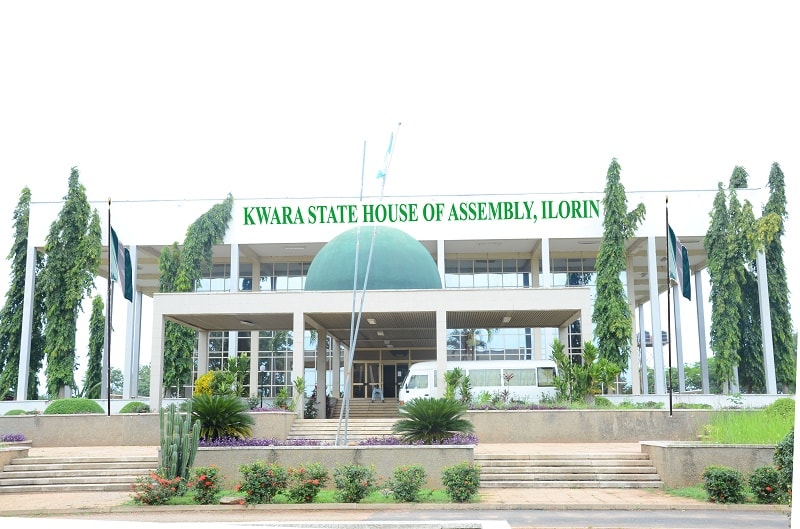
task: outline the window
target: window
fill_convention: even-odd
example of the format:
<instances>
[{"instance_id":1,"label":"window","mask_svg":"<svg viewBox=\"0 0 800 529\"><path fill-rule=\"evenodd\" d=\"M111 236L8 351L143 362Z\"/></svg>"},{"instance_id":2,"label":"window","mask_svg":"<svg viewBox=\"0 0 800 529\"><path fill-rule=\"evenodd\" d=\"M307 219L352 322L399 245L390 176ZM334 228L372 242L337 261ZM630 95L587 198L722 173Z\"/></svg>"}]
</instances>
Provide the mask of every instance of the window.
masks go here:
<instances>
[{"instance_id":1,"label":"window","mask_svg":"<svg viewBox=\"0 0 800 529\"><path fill-rule=\"evenodd\" d=\"M527 259L445 259L445 288L521 288L530 286L531 261Z\"/></svg>"},{"instance_id":2,"label":"window","mask_svg":"<svg viewBox=\"0 0 800 529\"><path fill-rule=\"evenodd\" d=\"M273 263L261 263L260 291L294 291L303 290L310 263L306 262L277 262Z\"/></svg>"},{"instance_id":3,"label":"window","mask_svg":"<svg viewBox=\"0 0 800 529\"><path fill-rule=\"evenodd\" d=\"M539 387L555 387L555 368L551 367L541 367L537 368L538 382Z\"/></svg>"},{"instance_id":4,"label":"window","mask_svg":"<svg viewBox=\"0 0 800 529\"><path fill-rule=\"evenodd\" d=\"M411 375L408 382L407 387L409 389L428 389L428 374L420 374L418 375Z\"/></svg>"}]
</instances>

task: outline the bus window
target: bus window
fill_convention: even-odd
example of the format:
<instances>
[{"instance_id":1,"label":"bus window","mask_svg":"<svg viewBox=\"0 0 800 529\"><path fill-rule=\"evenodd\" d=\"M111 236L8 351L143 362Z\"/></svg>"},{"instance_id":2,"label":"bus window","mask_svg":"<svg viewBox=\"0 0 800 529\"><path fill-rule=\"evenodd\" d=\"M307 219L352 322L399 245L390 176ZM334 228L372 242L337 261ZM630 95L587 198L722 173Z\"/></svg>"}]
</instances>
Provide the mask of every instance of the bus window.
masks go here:
<instances>
[{"instance_id":1,"label":"bus window","mask_svg":"<svg viewBox=\"0 0 800 529\"><path fill-rule=\"evenodd\" d=\"M554 387L555 385L554 381L556 373L555 372L555 368L551 367L541 367L537 368L538 374L538 385L541 387Z\"/></svg>"},{"instance_id":2,"label":"bus window","mask_svg":"<svg viewBox=\"0 0 800 529\"><path fill-rule=\"evenodd\" d=\"M526 368L524 369L512 369L504 370L504 377L508 375L513 375L507 381L506 386L536 386L536 371L533 369Z\"/></svg>"},{"instance_id":3,"label":"bus window","mask_svg":"<svg viewBox=\"0 0 800 529\"><path fill-rule=\"evenodd\" d=\"M408 380L406 387L408 389L428 389L428 374L418 374L416 375L411 375Z\"/></svg>"}]
</instances>

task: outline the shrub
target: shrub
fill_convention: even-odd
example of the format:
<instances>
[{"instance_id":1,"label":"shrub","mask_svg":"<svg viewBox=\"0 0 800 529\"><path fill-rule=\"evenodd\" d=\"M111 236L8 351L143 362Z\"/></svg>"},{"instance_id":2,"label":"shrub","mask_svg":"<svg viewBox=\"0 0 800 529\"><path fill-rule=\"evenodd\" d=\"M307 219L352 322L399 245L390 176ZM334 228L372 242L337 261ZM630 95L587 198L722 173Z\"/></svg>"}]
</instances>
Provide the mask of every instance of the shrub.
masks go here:
<instances>
[{"instance_id":1,"label":"shrub","mask_svg":"<svg viewBox=\"0 0 800 529\"><path fill-rule=\"evenodd\" d=\"M745 500L745 480L743 474L738 470L728 467L717 465L707 466L702 475L704 482L704 487L711 501L718 503L743 503Z\"/></svg>"},{"instance_id":2,"label":"shrub","mask_svg":"<svg viewBox=\"0 0 800 529\"><path fill-rule=\"evenodd\" d=\"M769 416L774 416L787 419L793 421L795 414L795 400L787 397L777 399L772 403L763 409L764 413Z\"/></svg>"},{"instance_id":3,"label":"shrub","mask_svg":"<svg viewBox=\"0 0 800 529\"><path fill-rule=\"evenodd\" d=\"M253 463L241 465L238 469L242 475L242 482L237 485L236 489L245 493L245 503L252 504L271 503L275 496L284 492L287 486L288 478L287 470L277 463L268 463L261 461L257 461Z\"/></svg>"},{"instance_id":4,"label":"shrub","mask_svg":"<svg viewBox=\"0 0 800 529\"><path fill-rule=\"evenodd\" d=\"M11 416L24 415L26 414L25 410L21 409L12 409L7 411L4 415L7 416Z\"/></svg>"},{"instance_id":5,"label":"shrub","mask_svg":"<svg viewBox=\"0 0 800 529\"><path fill-rule=\"evenodd\" d=\"M195 383L193 391L193 396L202 395L212 395L213 391L215 375L215 371L209 371L204 374L198 377Z\"/></svg>"},{"instance_id":6,"label":"shrub","mask_svg":"<svg viewBox=\"0 0 800 529\"><path fill-rule=\"evenodd\" d=\"M769 465L765 465L755 469L748 479L748 483L757 503L769 504L782 503L781 482L780 472L773 466Z\"/></svg>"},{"instance_id":7,"label":"shrub","mask_svg":"<svg viewBox=\"0 0 800 529\"><path fill-rule=\"evenodd\" d=\"M150 409L149 405L145 403L136 401L133 401L128 403L121 408L119 412L120 414L127 413L149 413Z\"/></svg>"},{"instance_id":8,"label":"shrub","mask_svg":"<svg viewBox=\"0 0 800 529\"><path fill-rule=\"evenodd\" d=\"M103 407L93 400L82 398L66 398L53 401L44 411L43 414L100 414L105 413Z\"/></svg>"},{"instance_id":9,"label":"shrub","mask_svg":"<svg viewBox=\"0 0 800 529\"><path fill-rule=\"evenodd\" d=\"M212 465L207 467L197 467L193 469L192 476L187 486L192 490L192 496L195 502L204 505L215 504L217 496L221 493L221 486L218 467Z\"/></svg>"},{"instance_id":10,"label":"shrub","mask_svg":"<svg viewBox=\"0 0 800 529\"><path fill-rule=\"evenodd\" d=\"M452 399L442 398L419 398L413 400L400 408L399 412L403 418L396 422L392 430L401 435L404 441L421 441L426 444L430 444L452 436L458 433L469 433L473 431L472 423L462 417L467 409L466 405Z\"/></svg>"},{"instance_id":11,"label":"shrub","mask_svg":"<svg viewBox=\"0 0 800 529\"><path fill-rule=\"evenodd\" d=\"M5 442L18 442L25 441L25 437L24 434L0 434L0 443Z\"/></svg>"},{"instance_id":12,"label":"shrub","mask_svg":"<svg viewBox=\"0 0 800 529\"><path fill-rule=\"evenodd\" d=\"M393 476L388 483L388 487L391 491L391 493L399 502L415 502L419 500L419 494L422 487L426 482L427 478L425 470L421 465L405 465L394 469Z\"/></svg>"},{"instance_id":13,"label":"shrub","mask_svg":"<svg viewBox=\"0 0 800 529\"><path fill-rule=\"evenodd\" d=\"M151 472L145 476L140 476L136 479L136 483L132 485L133 495L133 499L135 503L150 505L162 505L166 503L173 497L177 495L181 487L182 478L178 477L172 478L167 478L155 472Z\"/></svg>"},{"instance_id":14,"label":"shrub","mask_svg":"<svg viewBox=\"0 0 800 529\"><path fill-rule=\"evenodd\" d=\"M214 439L222 437L249 437L252 433L252 427L254 420L250 414L247 403L238 397L231 395L208 395L203 394L192 397L192 416L200 421L200 437L204 439Z\"/></svg>"},{"instance_id":15,"label":"shrub","mask_svg":"<svg viewBox=\"0 0 800 529\"><path fill-rule=\"evenodd\" d=\"M446 492L452 501L460 503L468 502L478 491L480 484L480 467L466 462L444 468L442 474L442 482L446 488Z\"/></svg>"},{"instance_id":16,"label":"shrub","mask_svg":"<svg viewBox=\"0 0 800 529\"><path fill-rule=\"evenodd\" d=\"M773 463L780 476L780 481L781 493L787 497L791 496L793 473L793 439L794 429L792 428L784 438L777 443L773 456Z\"/></svg>"},{"instance_id":17,"label":"shrub","mask_svg":"<svg viewBox=\"0 0 800 529\"><path fill-rule=\"evenodd\" d=\"M305 466L300 466L288 469L288 487L286 494L290 501L294 503L309 503L313 502L319 492L329 480L328 471L318 463L313 463Z\"/></svg>"},{"instance_id":18,"label":"shrub","mask_svg":"<svg viewBox=\"0 0 800 529\"><path fill-rule=\"evenodd\" d=\"M335 496L338 501L346 503L357 503L374 491L377 487L377 482L374 467L367 467L356 464L349 464L347 465L339 465L334 470Z\"/></svg>"}]
</instances>

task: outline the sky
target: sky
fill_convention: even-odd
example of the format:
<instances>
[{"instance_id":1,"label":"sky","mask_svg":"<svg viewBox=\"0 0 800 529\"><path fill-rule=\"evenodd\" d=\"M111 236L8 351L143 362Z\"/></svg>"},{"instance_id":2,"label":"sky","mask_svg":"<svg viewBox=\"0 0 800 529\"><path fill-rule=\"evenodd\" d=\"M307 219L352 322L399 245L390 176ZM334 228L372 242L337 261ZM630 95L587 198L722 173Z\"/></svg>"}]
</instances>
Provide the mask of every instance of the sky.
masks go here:
<instances>
[{"instance_id":1,"label":"sky","mask_svg":"<svg viewBox=\"0 0 800 529\"><path fill-rule=\"evenodd\" d=\"M158 1L116 2L111 1L0 1L0 228L0 258L7 257L13 238L13 212L23 186L29 186L34 201L60 200L66 193L71 166L77 167L90 200L251 197L359 196L364 145L370 175L381 165L391 131L396 139L385 195L471 194L525 192L603 191L609 161L616 157L622 167L621 180L627 190L715 189L740 164L750 173L750 187L766 187L771 164L778 161L786 177L789 215L784 244L791 293L799 293L797 200L800 169L800 86L796 56L800 41L796 26L800 9L792 2L707 1L658 3L634 1L523 2L429 1L384 2ZM0 261L0 294L4 302L8 283L8 261ZM796 329L800 320L800 300L791 307Z\"/></svg>"}]
</instances>

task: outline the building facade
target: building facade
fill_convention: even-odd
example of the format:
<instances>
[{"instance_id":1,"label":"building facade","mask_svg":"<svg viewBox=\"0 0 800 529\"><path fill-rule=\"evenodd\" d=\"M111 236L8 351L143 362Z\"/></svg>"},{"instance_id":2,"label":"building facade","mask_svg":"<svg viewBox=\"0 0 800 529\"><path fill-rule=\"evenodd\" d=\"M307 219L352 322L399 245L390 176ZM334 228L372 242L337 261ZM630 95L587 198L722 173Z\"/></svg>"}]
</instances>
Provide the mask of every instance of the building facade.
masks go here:
<instances>
[{"instance_id":1,"label":"building facade","mask_svg":"<svg viewBox=\"0 0 800 529\"><path fill-rule=\"evenodd\" d=\"M584 342L592 340L592 315L597 258L603 234L603 193L576 192L559 194L404 196L362 199L347 197L236 199L224 241L213 248L213 264L194 293L159 293L158 261L164 247L183 242L187 227L220 200L114 202L112 225L123 243L128 246L133 262L134 301L127 305L124 398L134 398L141 350L149 347L151 362L150 405L156 409L165 395L186 396L191 388L163 388L164 326L167 321L179 322L199 331L194 376L226 366L229 358L246 354L250 363L249 394L270 398L300 376L319 387L323 379L328 395L367 399L376 386L392 399L409 366L416 361L436 360L442 378L449 360L546 359L555 338L566 344L571 354L579 355ZM703 243L716 190L628 193L628 208L645 203L646 219L626 245L627 267L622 277L634 322L631 359L624 379L633 394L647 392L647 364L654 370L656 395L665 393L665 355L670 351L680 359L688 347L704 363L707 356L704 299L700 274L707 262ZM637 336L660 336L669 329L658 298L667 291L666 195L669 199L670 225L688 250L694 290L692 303L674 295L675 336L670 340L638 340ZM49 224L55 219L62 204L33 203L28 250L43 247ZM21 366L30 350L31 297L34 283L33 262L29 258ZM740 190L739 196L759 205L762 191ZM152 322L142 322L143 299L152 299ZM690 326L698 340L685 344L680 332ZM774 391L774 369L767 364L768 390ZM150 342L142 343L142 326L151 326ZM27 373L20 372L19 388L27 388ZM109 274L106 251L100 275ZM102 214L109 205L92 203ZM772 355L771 343L765 343L765 351Z\"/></svg>"}]
</instances>

